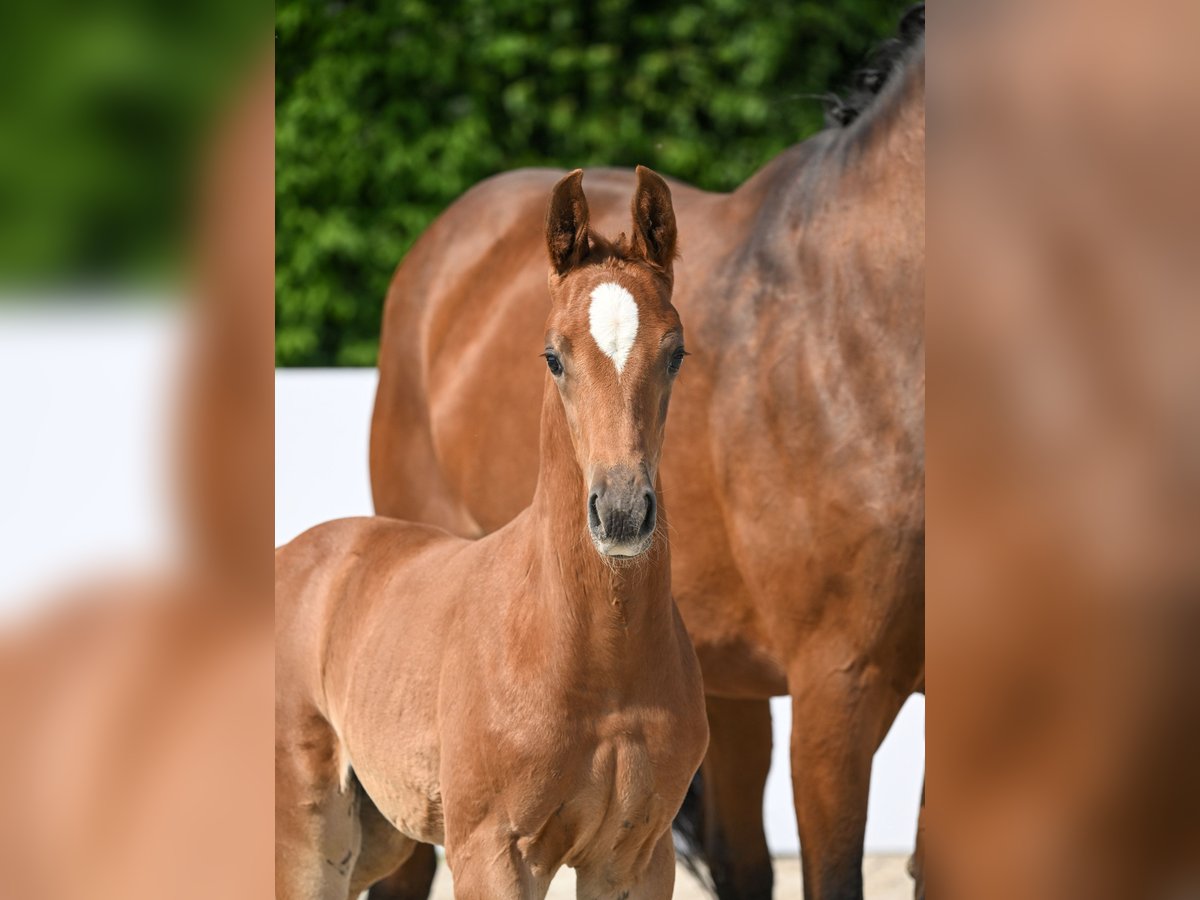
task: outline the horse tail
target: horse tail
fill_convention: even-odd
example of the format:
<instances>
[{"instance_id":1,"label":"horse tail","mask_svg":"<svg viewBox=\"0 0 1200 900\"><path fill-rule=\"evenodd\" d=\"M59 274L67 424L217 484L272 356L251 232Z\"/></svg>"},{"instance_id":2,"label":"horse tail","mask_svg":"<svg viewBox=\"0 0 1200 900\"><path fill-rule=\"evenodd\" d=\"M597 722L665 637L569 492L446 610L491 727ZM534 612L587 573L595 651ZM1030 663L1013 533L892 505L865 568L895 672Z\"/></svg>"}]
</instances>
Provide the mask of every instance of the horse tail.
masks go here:
<instances>
[{"instance_id":1,"label":"horse tail","mask_svg":"<svg viewBox=\"0 0 1200 900\"><path fill-rule=\"evenodd\" d=\"M705 823L704 818L705 789L702 766L694 775L680 809L673 820L672 827L677 859L711 897L717 897L717 892L708 868L704 844Z\"/></svg>"}]
</instances>

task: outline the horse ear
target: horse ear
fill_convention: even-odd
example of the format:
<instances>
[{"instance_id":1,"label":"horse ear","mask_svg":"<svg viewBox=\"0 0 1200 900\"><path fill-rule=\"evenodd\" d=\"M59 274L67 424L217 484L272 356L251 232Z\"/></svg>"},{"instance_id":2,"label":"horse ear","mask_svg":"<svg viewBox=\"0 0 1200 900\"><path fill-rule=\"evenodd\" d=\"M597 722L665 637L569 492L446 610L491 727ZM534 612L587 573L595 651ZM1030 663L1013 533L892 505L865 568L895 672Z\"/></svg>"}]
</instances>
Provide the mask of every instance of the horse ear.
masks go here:
<instances>
[{"instance_id":1,"label":"horse ear","mask_svg":"<svg viewBox=\"0 0 1200 900\"><path fill-rule=\"evenodd\" d=\"M556 273L561 275L582 261L587 255L589 248L589 216L588 205L582 189L583 170L576 169L561 179L553 189L546 220L546 240L551 262Z\"/></svg>"},{"instance_id":2,"label":"horse ear","mask_svg":"<svg viewBox=\"0 0 1200 900\"><path fill-rule=\"evenodd\" d=\"M670 273L676 253L677 231L670 190L663 178L653 171L642 166L636 168L637 184L632 204L633 232L633 250Z\"/></svg>"}]
</instances>

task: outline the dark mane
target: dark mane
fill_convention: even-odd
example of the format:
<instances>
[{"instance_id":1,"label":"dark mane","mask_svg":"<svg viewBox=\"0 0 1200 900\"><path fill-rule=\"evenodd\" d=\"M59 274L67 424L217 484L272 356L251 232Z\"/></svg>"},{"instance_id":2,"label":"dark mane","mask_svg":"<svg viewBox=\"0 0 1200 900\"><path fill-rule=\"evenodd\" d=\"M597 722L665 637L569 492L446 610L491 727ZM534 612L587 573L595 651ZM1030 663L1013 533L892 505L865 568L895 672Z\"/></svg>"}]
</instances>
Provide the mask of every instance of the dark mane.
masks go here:
<instances>
[{"instance_id":1,"label":"dark mane","mask_svg":"<svg viewBox=\"0 0 1200 900\"><path fill-rule=\"evenodd\" d=\"M844 97L832 93L826 97L826 124L831 127L845 127L859 118L871 105L891 79L903 66L909 51L923 39L925 28L925 3L913 6L905 12L899 23L896 35L880 44L871 54L866 65L855 73L852 87Z\"/></svg>"}]
</instances>

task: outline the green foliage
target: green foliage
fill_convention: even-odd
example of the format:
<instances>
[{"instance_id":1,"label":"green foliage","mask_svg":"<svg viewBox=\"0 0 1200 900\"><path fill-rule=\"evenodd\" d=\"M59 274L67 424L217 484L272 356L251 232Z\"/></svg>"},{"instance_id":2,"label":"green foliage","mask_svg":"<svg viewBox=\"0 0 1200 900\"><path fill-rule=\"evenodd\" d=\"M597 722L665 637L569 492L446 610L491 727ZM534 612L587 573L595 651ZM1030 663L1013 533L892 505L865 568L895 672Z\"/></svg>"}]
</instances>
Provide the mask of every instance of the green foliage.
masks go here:
<instances>
[{"instance_id":1,"label":"green foliage","mask_svg":"<svg viewBox=\"0 0 1200 900\"><path fill-rule=\"evenodd\" d=\"M635 0L406 0L354 3L282 0L277 4L276 135L276 354L280 365L374 365L384 293L396 265L433 218L470 186L489 175L521 166L645 165L711 190L732 189L785 147L822 127L823 110L816 96L845 86L874 44L893 31L903 5L891 0L858 0L836 4L787 0L704 0L688 3Z\"/></svg>"},{"instance_id":2,"label":"green foliage","mask_svg":"<svg viewBox=\"0 0 1200 900\"><path fill-rule=\"evenodd\" d=\"M123 286L172 278L179 265L199 158L210 140L214 120L244 78L251 53L265 49L267 17L262 5L238 0L114 0L85 4L43 0L0 5L0 166L0 280L8 287Z\"/></svg>"}]
</instances>

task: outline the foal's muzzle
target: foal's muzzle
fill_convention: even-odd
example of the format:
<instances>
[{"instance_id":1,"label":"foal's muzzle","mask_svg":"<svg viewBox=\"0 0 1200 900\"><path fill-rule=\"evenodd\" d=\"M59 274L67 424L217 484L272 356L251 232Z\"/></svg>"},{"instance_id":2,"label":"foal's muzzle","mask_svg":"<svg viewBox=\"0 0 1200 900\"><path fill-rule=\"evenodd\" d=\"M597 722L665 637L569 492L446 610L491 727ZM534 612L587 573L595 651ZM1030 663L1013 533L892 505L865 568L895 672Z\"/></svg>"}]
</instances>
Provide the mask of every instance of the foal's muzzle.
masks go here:
<instances>
[{"instance_id":1,"label":"foal's muzzle","mask_svg":"<svg viewBox=\"0 0 1200 900\"><path fill-rule=\"evenodd\" d=\"M598 474L593 480L588 501L588 524L590 533L597 550L605 556L624 558L635 557L646 551L651 544L656 523L657 506L655 493L648 478L641 472L625 467L618 467Z\"/></svg>"}]
</instances>

